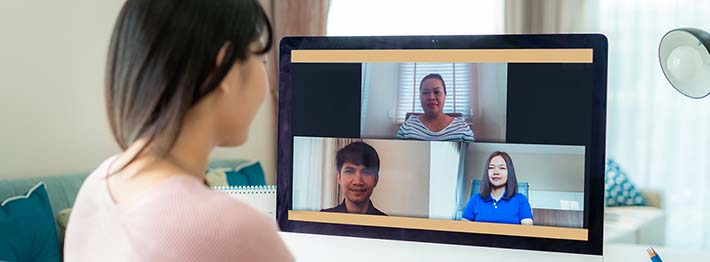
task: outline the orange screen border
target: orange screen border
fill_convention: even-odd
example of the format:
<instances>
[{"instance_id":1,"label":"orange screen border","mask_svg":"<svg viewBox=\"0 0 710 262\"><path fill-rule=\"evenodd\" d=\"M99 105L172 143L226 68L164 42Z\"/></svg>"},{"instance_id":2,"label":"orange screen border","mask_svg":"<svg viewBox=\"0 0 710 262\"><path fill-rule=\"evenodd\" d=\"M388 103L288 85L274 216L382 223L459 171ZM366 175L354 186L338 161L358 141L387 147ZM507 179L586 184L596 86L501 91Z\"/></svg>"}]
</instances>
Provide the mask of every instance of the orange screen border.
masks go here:
<instances>
[{"instance_id":1,"label":"orange screen border","mask_svg":"<svg viewBox=\"0 0 710 262\"><path fill-rule=\"evenodd\" d=\"M291 50L291 63L353 63L376 62L426 62L489 63L593 63L593 48L581 48L579 49L440 49L430 50L418 49L396 50L385 49L377 50Z\"/></svg>"}]
</instances>

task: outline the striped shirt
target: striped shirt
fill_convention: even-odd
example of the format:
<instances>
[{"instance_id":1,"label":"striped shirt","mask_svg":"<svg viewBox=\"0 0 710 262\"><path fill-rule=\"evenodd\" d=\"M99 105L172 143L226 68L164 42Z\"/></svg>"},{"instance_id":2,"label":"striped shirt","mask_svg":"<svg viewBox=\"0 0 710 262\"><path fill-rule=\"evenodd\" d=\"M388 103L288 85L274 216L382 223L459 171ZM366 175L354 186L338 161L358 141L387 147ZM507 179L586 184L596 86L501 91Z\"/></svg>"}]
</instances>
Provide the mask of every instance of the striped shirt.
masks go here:
<instances>
[{"instance_id":1,"label":"striped shirt","mask_svg":"<svg viewBox=\"0 0 710 262\"><path fill-rule=\"evenodd\" d=\"M421 140L444 141L463 141L474 142L474 134L470 127L462 117L455 118L447 127L440 131L436 132L430 130L422 123L417 115L411 115L400 127L397 133L397 138L400 139Z\"/></svg>"}]
</instances>

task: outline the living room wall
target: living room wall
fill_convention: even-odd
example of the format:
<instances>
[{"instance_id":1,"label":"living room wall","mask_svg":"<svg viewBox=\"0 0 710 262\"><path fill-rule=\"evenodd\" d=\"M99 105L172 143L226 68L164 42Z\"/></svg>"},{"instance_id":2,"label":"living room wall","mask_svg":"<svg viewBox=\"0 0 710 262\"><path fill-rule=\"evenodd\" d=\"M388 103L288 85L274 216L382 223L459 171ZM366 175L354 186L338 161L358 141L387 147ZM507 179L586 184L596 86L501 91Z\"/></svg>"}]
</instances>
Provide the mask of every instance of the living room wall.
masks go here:
<instances>
[{"instance_id":1,"label":"living room wall","mask_svg":"<svg viewBox=\"0 0 710 262\"><path fill-rule=\"evenodd\" d=\"M0 31L3 39L0 50L0 179L7 178L57 175L89 172L105 159L120 151L111 136L104 110L103 83L105 58L113 24L124 0L81 0L61 1L11 0L0 2ZM261 161L269 184L275 184L275 125L272 99L267 97L252 126L248 142L238 149L219 149L213 152L212 158L242 158Z\"/></svg>"}]
</instances>

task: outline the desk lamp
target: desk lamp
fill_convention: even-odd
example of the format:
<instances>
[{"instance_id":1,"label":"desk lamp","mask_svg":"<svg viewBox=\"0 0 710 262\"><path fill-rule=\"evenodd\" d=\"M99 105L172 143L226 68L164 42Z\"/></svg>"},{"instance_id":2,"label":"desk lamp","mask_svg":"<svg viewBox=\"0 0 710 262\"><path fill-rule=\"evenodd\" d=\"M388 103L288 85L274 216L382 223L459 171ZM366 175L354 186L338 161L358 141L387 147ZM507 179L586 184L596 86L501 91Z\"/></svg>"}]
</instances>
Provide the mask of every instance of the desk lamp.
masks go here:
<instances>
[{"instance_id":1,"label":"desk lamp","mask_svg":"<svg viewBox=\"0 0 710 262\"><path fill-rule=\"evenodd\" d=\"M706 31L694 28L679 28L667 32L663 37L659 45L659 61L664 75L674 88L685 96L696 99L702 98L710 94L710 34Z\"/></svg>"}]
</instances>

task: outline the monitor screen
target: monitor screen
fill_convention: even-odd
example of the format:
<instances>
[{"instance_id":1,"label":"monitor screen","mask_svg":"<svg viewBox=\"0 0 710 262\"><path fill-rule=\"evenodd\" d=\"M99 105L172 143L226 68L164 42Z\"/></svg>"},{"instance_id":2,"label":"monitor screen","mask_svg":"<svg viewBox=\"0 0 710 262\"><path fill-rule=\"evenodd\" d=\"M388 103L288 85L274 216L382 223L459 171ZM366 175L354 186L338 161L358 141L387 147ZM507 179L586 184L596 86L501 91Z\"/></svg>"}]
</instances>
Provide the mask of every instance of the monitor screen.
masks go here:
<instances>
[{"instance_id":1,"label":"monitor screen","mask_svg":"<svg viewBox=\"0 0 710 262\"><path fill-rule=\"evenodd\" d=\"M282 231L347 236L602 255L607 43L603 35L583 35L402 36L376 37L286 37L280 44L277 218Z\"/></svg>"}]
</instances>

